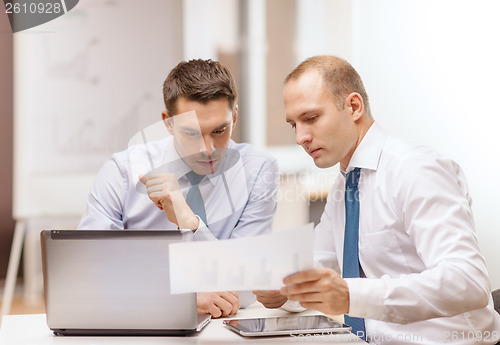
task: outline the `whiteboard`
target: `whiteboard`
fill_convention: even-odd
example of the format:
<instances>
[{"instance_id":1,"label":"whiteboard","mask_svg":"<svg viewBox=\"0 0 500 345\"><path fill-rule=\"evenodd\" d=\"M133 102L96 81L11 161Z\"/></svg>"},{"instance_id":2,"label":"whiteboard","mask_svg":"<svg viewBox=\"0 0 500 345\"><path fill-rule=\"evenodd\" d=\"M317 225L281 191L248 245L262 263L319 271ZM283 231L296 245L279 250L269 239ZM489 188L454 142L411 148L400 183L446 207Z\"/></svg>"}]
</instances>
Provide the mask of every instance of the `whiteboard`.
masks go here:
<instances>
[{"instance_id":1,"label":"whiteboard","mask_svg":"<svg viewBox=\"0 0 500 345\"><path fill-rule=\"evenodd\" d=\"M101 165L112 153L126 149L129 139L142 128L160 120L163 108L162 84L168 73L182 58L182 23L181 0L114 0L87 0L81 2L71 11L51 22L14 35L14 171L13 214L16 219L52 216L81 216L93 181Z\"/></svg>"}]
</instances>

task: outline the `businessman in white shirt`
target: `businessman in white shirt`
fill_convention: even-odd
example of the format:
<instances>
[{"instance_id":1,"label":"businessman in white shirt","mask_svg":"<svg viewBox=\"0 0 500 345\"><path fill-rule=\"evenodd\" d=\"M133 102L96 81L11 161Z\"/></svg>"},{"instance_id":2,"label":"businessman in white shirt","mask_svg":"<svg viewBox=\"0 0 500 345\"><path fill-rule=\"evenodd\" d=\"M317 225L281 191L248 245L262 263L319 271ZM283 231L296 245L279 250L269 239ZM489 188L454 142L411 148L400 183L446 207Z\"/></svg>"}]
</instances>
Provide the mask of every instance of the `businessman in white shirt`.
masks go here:
<instances>
[{"instance_id":1,"label":"businessman in white shirt","mask_svg":"<svg viewBox=\"0 0 500 345\"><path fill-rule=\"evenodd\" d=\"M279 307L287 301L299 302L302 307L318 310L327 314L346 314L346 321L360 337L376 344L404 343L409 344L494 344L499 341L500 317L493 309L490 284L483 257L480 252L473 222L470 197L464 174L456 163L425 146L407 142L390 136L375 122L370 110L367 95L360 77L351 65L342 59L330 56L318 56L302 62L285 80L284 97L287 121L295 131L296 141L311 156L318 167L327 168L339 163L342 172L330 191L321 220L315 230L315 269L296 273L284 279L284 287L279 291L257 291L257 298L268 307Z\"/></svg>"},{"instance_id":2,"label":"businessman in white shirt","mask_svg":"<svg viewBox=\"0 0 500 345\"><path fill-rule=\"evenodd\" d=\"M124 151L116 153L103 165L95 181L87 200L87 207L79 225L78 229L189 229L193 231L195 240L215 240L252 236L270 232L276 205L276 196L278 185L278 172L276 160L266 153L259 151L247 144L238 144L230 139L237 120L238 113L236 84L229 70L218 62L210 60L182 61L170 72L163 85L163 91L166 108L162 114L165 135L164 139L133 146ZM226 316L253 302L256 297L250 292L225 291L218 293L198 293L198 313L209 313L214 317Z\"/></svg>"}]
</instances>

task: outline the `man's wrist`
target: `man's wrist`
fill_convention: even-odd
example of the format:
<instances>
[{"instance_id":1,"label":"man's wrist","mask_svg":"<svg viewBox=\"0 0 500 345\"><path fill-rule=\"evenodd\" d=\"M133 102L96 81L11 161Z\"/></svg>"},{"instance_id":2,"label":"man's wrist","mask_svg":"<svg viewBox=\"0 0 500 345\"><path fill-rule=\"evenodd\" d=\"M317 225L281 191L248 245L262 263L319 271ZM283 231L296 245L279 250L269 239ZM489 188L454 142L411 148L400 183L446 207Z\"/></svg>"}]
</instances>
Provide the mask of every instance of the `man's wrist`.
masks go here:
<instances>
[{"instance_id":1,"label":"man's wrist","mask_svg":"<svg viewBox=\"0 0 500 345\"><path fill-rule=\"evenodd\" d=\"M201 222L200 218L191 211L183 215L181 215L177 218L178 222L178 227L182 229L188 229L194 232L198 229L201 223L199 222Z\"/></svg>"},{"instance_id":2,"label":"man's wrist","mask_svg":"<svg viewBox=\"0 0 500 345\"><path fill-rule=\"evenodd\" d=\"M193 217L189 217L189 221L188 219L183 225L185 226L182 228L187 229L193 231L193 233L197 231L199 227L200 223L200 219L197 215L193 215Z\"/></svg>"},{"instance_id":3,"label":"man's wrist","mask_svg":"<svg viewBox=\"0 0 500 345\"><path fill-rule=\"evenodd\" d=\"M196 225L192 228L189 228L194 232L192 233L196 233L196 232L199 228L201 224L201 218L197 215L195 215L194 223L192 223Z\"/></svg>"}]
</instances>

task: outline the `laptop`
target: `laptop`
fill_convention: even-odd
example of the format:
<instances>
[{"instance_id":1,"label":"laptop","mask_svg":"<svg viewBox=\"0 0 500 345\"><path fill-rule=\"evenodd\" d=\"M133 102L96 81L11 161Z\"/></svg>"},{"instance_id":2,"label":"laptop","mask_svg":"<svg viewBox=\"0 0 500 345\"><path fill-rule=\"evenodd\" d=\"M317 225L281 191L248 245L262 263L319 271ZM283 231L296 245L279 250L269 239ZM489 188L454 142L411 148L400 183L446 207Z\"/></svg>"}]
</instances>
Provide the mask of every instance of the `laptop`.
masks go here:
<instances>
[{"instance_id":1,"label":"laptop","mask_svg":"<svg viewBox=\"0 0 500 345\"><path fill-rule=\"evenodd\" d=\"M169 243L192 240L192 232L176 230L42 230L41 235L42 258L47 324L55 334L70 335L188 335L199 331L210 321L210 315L197 315L196 294L191 293L171 295L169 276Z\"/></svg>"}]
</instances>

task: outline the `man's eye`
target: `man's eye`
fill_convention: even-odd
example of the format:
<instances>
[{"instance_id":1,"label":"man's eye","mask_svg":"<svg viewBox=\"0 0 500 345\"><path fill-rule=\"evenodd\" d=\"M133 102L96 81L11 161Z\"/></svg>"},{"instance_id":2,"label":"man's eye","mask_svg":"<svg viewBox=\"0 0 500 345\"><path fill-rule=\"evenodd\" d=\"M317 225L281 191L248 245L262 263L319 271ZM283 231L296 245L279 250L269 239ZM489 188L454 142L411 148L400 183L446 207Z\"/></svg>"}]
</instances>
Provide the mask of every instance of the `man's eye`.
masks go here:
<instances>
[{"instance_id":1,"label":"man's eye","mask_svg":"<svg viewBox=\"0 0 500 345\"><path fill-rule=\"evenodd\" d=\"M199 134L198 132L187 131L184 133L188 136L193 137L200 135Z\"/></svg>"},{"instance_id":2,"label":"man's eye","mask_svg":"<svg viewBox=\"0 0 500 345\"><path fill-rule=\"evenodd\" d=\"M219 134L219 135L224 133L226 131L226 127L219 129L214 131L213 133L215 134Z\"/></svg>"},{"instance_id":3,"label":"man's eye","mask_svg":"<svg viewBox=\"0 0 500 345\"><path fill-rule=\"evenodd\" d=\"M308 118L307 121L311 122L317 119L317 116L312 116Z\"/></svg>"}]
</instances>

